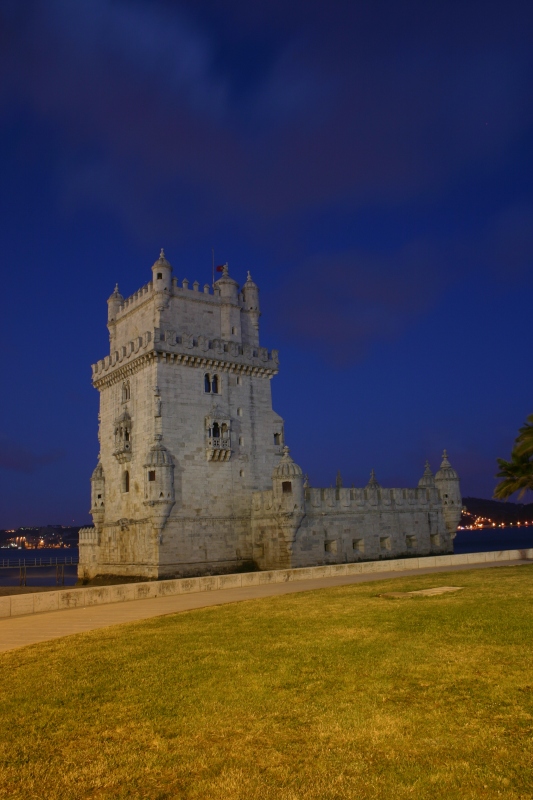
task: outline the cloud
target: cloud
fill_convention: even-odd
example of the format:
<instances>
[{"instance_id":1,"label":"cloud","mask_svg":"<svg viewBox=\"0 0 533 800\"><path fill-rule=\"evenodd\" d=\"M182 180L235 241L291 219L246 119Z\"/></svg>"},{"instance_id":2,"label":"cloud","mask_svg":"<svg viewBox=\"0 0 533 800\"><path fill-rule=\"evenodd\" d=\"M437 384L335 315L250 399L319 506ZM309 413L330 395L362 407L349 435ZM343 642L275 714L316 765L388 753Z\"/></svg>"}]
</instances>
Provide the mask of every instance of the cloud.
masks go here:
<instances>
[{"instance_id":1,"label":"cloud","mask_svg":"<svg viewBox=\"0 0 533 800\"><path fill-rule=\"evenodd\" d=\"M89 150L99 180L84 180L75 201L96 203L122 217L132 230L158 225L153 205L195 192L187 214L197 221L234 214L265 221L347 200L356 205L400 203L421 195L434 196L470 163L494 164L517 140L531 121L533 92L528 60L517 32L511 2L505 19L497 24L486 12L481 32L471 7L465 17L465 32L458 33L440 6L430 19L416 1L403 6L401 15L384 2L372 14L350 9L348 4L332 4L327 11L314 3L288 10L280 4L250 12L241 2L219 9L220 25L192 6L103 0L73 3L62 0L33 1L26 15L11 14L1 63L5 89L24 99L37 115L56 127L71 157L64 161L64 185L72 187ZM263 54L245 93L237 91L249 61L222 57L245 38ZM433 49L428 46L428 34L441 37Z\"/></svg>"},{"instance_id":2,"label":"cloud","mask_svg":"<svg viewBox=\"0 0 533 800\"><path fill-rule=\"evenodd\" d=\"M347 252L323 254L305 261L290 273L282 285L277 287L271 303L275 315L271 324L276 325L276 330L290 338L312 346L338 363L357 360L365 354L368 347L377 340L388 340L396 338L431 308L446 282L446 269L438 249L422 241L414 242L394 252L379 254L353 250Z\"/></svg>"},{"instance_id":3,"label":"cloud","mask_svg":"<svg viewBox=\"0 0 533 800\"><path fill-rule=\"evenodd\" d=\"M56 449L43 454L39 455L17 442L6 437L0 437L0 468L13 472L32 473L40 468L56 462L64 457L64 452Z\"/></svg>"}]
</instances>

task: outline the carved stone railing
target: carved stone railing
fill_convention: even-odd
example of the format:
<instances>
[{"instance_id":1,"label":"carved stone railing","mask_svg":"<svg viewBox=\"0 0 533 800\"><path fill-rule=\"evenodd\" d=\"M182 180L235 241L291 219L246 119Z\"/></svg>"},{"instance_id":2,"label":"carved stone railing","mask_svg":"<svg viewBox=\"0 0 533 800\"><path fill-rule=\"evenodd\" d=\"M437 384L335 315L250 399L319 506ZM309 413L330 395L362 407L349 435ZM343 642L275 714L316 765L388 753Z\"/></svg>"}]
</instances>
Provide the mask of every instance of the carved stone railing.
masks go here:
<instances>
[{"instance_id":1,"label":"carved stone railing","mask_svg":"<svg viewBox=\"0 0 533 800\"><path fill-rule=\"evenodd\" d=\"M223 438L213 437L208 439L206 454L208 461L228 461L231 456L231 442L229 438Z\"/></svg>"}]
</instances>

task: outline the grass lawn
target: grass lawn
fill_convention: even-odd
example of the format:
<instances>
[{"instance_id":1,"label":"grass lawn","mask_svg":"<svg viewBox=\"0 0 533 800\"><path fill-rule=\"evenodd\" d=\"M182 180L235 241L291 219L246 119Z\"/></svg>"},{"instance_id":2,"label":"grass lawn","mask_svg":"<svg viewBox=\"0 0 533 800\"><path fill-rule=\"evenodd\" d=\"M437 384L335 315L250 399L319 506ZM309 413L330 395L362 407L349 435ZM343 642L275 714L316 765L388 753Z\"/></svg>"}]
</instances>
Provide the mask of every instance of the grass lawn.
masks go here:
<instances>
[{"instance_id":1,"label":"grass lawn","mask_svg":"<svg viewBox=\"0 0 533 800\"><path fill-rule=\"evenodd\" d=\"M226 798L244 800L304 800L424 798L528 798L533 796L533 565L401 578L227 605L82 634L0 655L0 798L151 798ZM400 599L378 597L381 592L416 590L441 585L465 586L456 594Z\"/></svg>"}]
</instances>

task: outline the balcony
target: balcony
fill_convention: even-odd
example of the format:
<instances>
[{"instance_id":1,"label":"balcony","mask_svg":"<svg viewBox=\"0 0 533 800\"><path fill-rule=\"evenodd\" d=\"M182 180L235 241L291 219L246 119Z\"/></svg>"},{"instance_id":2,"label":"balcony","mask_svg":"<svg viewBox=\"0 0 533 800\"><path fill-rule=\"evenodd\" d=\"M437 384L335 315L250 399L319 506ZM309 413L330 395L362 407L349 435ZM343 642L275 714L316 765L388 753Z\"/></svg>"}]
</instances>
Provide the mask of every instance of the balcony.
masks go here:
<instances>
[{"instance_id":1,"label":"balcony","mask_svg":"<svg viewBox=\"0 0 533 800\"><path fill-rule=\"evenodd\" d=\"M131 460L131 441L121 441L117 443L117 444L113 453L118 462L122 464Z\"/></svg>"},{"instance_id":2,"label":"balcony","mask_svg":"<svg viewBox=\"0 0 533 800\"><path fill-rule=\"evenodd\" d=\"M231 442L229 437L221 438L223 437L210 437L207 441L207 446L206 453L208 461L228 461L231 456Z\"/></svg>"}]
</instances>

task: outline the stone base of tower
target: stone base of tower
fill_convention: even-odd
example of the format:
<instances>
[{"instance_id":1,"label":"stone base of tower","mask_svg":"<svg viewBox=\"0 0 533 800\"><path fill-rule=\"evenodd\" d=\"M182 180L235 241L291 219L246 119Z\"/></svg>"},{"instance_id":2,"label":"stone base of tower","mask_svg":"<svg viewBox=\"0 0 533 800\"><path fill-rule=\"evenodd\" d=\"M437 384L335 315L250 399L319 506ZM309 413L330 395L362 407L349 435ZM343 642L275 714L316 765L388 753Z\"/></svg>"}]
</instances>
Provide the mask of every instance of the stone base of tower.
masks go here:
<instances>
[{"instance_id":1,"label":"stone base of tower","mask_svg":"<svg viewBox=\"0 0 533 800\"><path fill-rule=\"evenodd\" d=\"M238 518L170 518L161 533L157 533L148 521L121 520L115 524L105 524L98 528L88 528L80 530L80 558L77 577L86 583L104 578L113 579L150 580L232 573L255 570L251 541L250 516Z\"/></svg>"}]
</instances>

